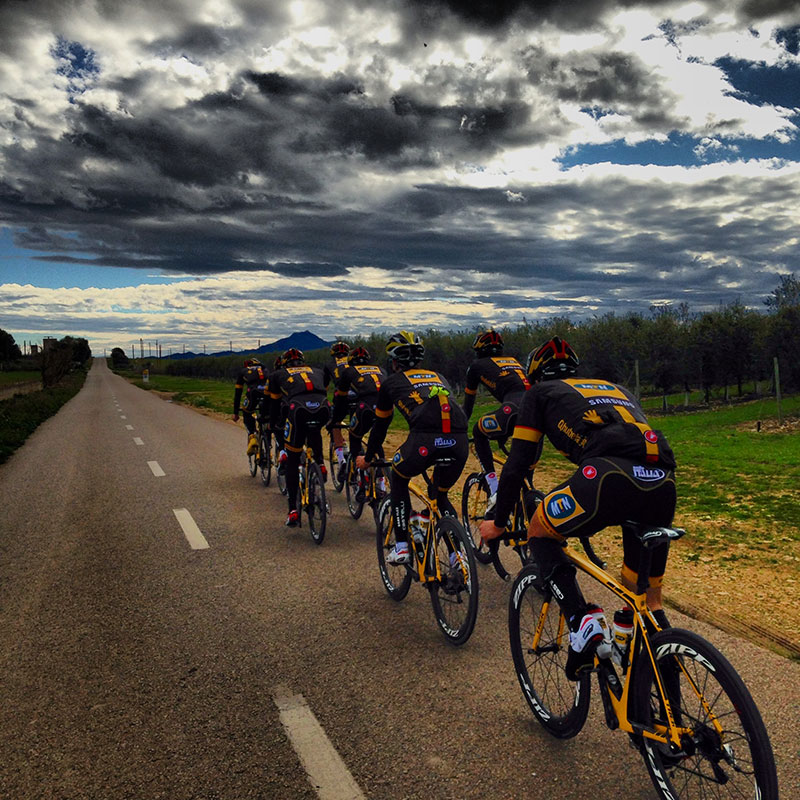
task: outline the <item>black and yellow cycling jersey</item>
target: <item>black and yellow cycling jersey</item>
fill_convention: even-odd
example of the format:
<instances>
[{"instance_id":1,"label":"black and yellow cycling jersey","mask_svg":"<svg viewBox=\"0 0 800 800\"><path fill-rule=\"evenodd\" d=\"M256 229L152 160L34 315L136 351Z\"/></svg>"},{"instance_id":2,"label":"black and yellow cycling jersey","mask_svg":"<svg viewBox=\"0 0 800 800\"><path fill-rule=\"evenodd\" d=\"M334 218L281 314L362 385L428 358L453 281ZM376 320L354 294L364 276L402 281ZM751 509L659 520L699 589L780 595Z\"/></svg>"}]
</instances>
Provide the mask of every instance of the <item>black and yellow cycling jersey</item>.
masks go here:
<instances>
[{"instance_id":1,"label":"black and yellow cycling jersey","mask_svg":"<svg viewBox=\"0 0 800 800\"><path fill-rule=\"evenodd\" d=\"M467 370L465 392L465 411L469 417L472 412L478 387L482 385L491 393L494 398L501 402L512 396L520 395L529 388L530 384L523 368L517 359L509 356L480 357L474 361Z\"/></svg>"},{"instance_id":2,"label":"black and yellow cycling jersey","mask_svg":"<svg viewBox=\"0 0 800 800\"><path fill-rule=\"evenodd\" d=\"M255 403L256 398L250 397L254 393L261 394L265 391L268 380L268 376L266 371L262 365L255 365L247 367L243 367L238 373L235 380L234 403L234 416L239 415L242 393L246 387L246 406L244 411L250 413Z\"/></svg>"},{"instance_id":3,"label":"black and yellow cycling jersey","mask_svg":"<svg viewBox=\"0 0 800 800\"><path fill-rule=\"evenodd\" d=\"M343 372L348 366L348 355L336 356L333 360L324 365L323 372L323 384L326 389L332 382L335 389Z\"/></svg>"},{"instance_id":4,"label":"black and yellow cycling jersey","mask_svg":"<svg viewBox=\"0 0 800 800\"><path fill-rule=\"evenodd\" d=\"M374 406L377 402L377 396L381 386L386 377L385 371L377 365L348 365L341 373L336 385L336 390L334 394L334 406L333 421L338 422L344 419L350 407L355 403L362 401Z\"/></svg>"},{"instance_id":5,"label":"black and yellow cycling jersey","mask_svg":"<svg viewBox=\"0 0 800 800\"><path fill-rule=\"evenodd\" d=\"M382 382L378 395L375 412L377 418L368 442L367 451L368 461L374 456L388 429L395 406L399 410L408 424L411 432L427 432L441 434L467 433L467 419L461 407L455 402L450 385L439 373L419 367L415 367L391 374Z\"/></svg>"},{"instance_id":6,"label":"black and yellow cycling jersey","mask_svg":"<svg viewBox=\"0 0 800 800\"><path fill-rule=\"evenodd\" d=\"M281 367L271 374L268 392L271 399L276 400L289 400L298 395L312 393L325 394L325 389L322 371L318 368L307 365Z\"/></svg>"}]
</instances>

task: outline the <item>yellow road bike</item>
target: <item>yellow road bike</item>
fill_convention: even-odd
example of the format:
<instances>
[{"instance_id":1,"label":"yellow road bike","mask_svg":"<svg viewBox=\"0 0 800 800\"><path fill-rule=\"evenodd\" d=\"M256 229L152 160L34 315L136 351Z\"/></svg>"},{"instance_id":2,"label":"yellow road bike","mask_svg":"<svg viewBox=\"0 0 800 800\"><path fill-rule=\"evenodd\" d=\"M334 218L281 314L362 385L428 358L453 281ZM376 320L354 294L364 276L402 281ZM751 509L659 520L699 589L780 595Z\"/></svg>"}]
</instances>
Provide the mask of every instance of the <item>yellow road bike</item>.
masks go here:
<instances>
[{"instance_id":1,"label":"yellow road bike","mask_svg":"<svg viewBox=\"0 0 800 800\"><path fill-rule=\"evenodd\" d=\"M299 472L298 509L299 516L298 526L302 527L303 513L307 518L309 531L313 541L318 545L322 544L325 536L327 519L329 508L325 490L323 474L319 464L315 462L312 450L307 444L301 452Z\"/></svg>"},{"instance_id":2,"label":"yellow road bike","mask_svg":"<svg viewBox=\"0 0 800 800\"><path fill-rule=\"evenodd\" d=\"M568 546L565 553L579 571L592 578L633 609L633 630L628 644L607 641L603 658L595 656L593 670L574 683L567 680L564 669L568 650L568 627L551 590L533 561L521 569L512 586L508 620L511 651L518 680L531 711L548 732L558 738L571 738L580 732L588 715L592 674L596 675L607 727L627 733L642 756L658 796L664 800L740 798L778 800L778 784L772 748L762 718L746 686L728 660L710 643L691 631L675 628L660 629L645 600L652 551L685 534L683 530L626 523L643 544L637 591L630 591L606 571L604 563L597 557L588 538L580 540L584 552Z\"/></svg>"},{"instance_id":3,"label":"yellow road bike","mask_svg":"<svg viewBox=\"0 0 800 800\"><path fill-rule=\"evenodd\" d=\"M396 601L401 601L408 593L412 580L422 583L428 588L437 624L449 643L456 645L464 644L473 632L477 617L479 592L477 570L472 543L460 522L453 516L441 515L436 498L435 466L433 481L423 472L428 489L425 493L412 483L409 486L411 496L422 502L429 512L425 528L416 534L409 532L409 545L412 555L412 563L404 565L391 565L386 557L396 543L391 498L387 495L379 504L377 516L377 550L380 575L387 593ZM437 465L452 463L452 459L443 458L437 461Z\"/></svg>"}]
</instances>

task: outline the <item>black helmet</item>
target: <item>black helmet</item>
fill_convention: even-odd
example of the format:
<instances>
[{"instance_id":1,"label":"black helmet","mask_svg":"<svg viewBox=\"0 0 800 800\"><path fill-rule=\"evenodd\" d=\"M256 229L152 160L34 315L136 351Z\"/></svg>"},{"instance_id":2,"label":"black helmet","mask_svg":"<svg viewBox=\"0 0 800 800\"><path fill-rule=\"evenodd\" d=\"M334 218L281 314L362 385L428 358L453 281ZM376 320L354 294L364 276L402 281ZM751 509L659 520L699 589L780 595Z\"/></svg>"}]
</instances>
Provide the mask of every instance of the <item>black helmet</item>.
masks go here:
<instances>
[{"instance_id":1,"label":"black helmet","mask_svg":"<svg viewBox=\"0 0 800 800\"><path fill-rule=\"evenodd\" d=\"M528 376L532 382L536 381L562 378L574 375L579 364L579 360L577 355L570 345L559 337L555 336L530 353L528 357L526 369Z\"/></svg>"},{"instance_id":2,"label":"black helmet","mask_svg":"<svg viewBox=\"0 0 800 800\"><path fill-rule=\"evenodd\" d=\"M415 333L407 331L401 331L391 336L388 341L385 349L388 356L399 365L404 368L409 368L415 366L424 358L425 350L422 340Z\"/></svg>"},{"instance_id":3,"label":"black helmet","mask_svg":"<svg viewBox=\"0 0 800 800\"><path fill-rule=\"evenodd\" d=\"M339 340L334 342L331 346L330 351L332 356L346 356L350 349L349 345L343 341Z\"/></svg>"},{"instance_id":4,"label":"black helmet","mask_svg":"<svg viewBox=\"0 0 800 800\"><path fill-rule=\"evenodd\" d=\"M261 366L261 363L259 359L254 357L249 357L244 360L244 366L247 367L257 366Z\"/></svg>"},{"instance_id":5,"label":"black helmet","mask_svg":"<svg viewBox=\"0 0 800 800\"><path fill-rule=\"evenodd\" d=\"M502 354L504 343L501 335L493 329L490 328L477 334L471 346L478 356L490 356Z\"/></svg>"},{"instance_id":6,"label":"black helmet","mask_svg":"<svg viewBox=\"0 0 800 800\"><path fill-rule=\"evenodd\" d=\"M352 365L355 364L367 364L370 359L370 355L367 349L364 347L359 346L351 350L348 355L348 364Z\"/></svg>"},{"instance_id":7,"label":"black helmet","mask_svg":"<svg viewBox=\"0 0 800 800\"><path fill-rule=\"evenodd\" d=\"M305 362L304 355L302 351L296 348L290 348L283 353L282 357L283 366L302 366Z\"/></svg>"}]
</instances>

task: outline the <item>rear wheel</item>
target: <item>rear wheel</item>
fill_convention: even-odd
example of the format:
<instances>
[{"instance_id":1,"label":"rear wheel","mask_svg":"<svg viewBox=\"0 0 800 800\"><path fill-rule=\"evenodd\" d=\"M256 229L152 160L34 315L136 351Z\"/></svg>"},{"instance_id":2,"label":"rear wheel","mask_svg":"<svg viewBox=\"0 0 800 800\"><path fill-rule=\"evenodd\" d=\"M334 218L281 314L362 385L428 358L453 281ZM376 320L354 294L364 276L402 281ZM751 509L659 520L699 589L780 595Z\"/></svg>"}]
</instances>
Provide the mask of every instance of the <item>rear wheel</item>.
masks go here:
<instances>
[{"instance_id":1,"label":"rear wheel","mask_svg":"<svg viewBox=\"0 0 800 800\"><path fill-rule=\"evenodd\" d=\"M255 476L258 470L258 452L253 453L248 453L248 463L250 475L253 477Z\"/></svg>"},{"instance_id":2,"label":"rear wheel","mask_svg":"<svg viewBox=\"0 0 800 800\"><path fill-rule=\"evenodd\" d=\"M576 682L569 681L565 674L568 646L568 628L557 603L550 593L539 590L540 580L536 564L529 564L520 571L512 586L509 605L509 635L513 661L519 682L526 700L536 718L551 735L564 739L574 737L583 727L588 714L590 697L590 675L585 674Z\"/></svg>"},{"instance_id":3,"label":"rear wheel","mask_svg":"<svg viewBox=\"0 0 800 800\"><path fill-rule=\"evenodd\" d=\"M462 524L467 534L471 539L476 559L481 563L488 565L491 561L491 555L486 545L481 546L479 527L480 523L484 518L489 498L489 490L483 473L476 472L469 475L462 490Z\"/></svg>"},{"instance_id":4,"label":"rear wheel","mask_svg":"<svg viewBox=\"0 0 800 800\"><path fill-rule=\"evenodd\" d=\"M362 513L365 500L363 496L363 488L361 491L361 499L358 499L359 489L362 474L356 467L354 455L350 454L347 459L345 486L348 509L353 519L359 519Z\"/></svg>"},{"instance_id":5,"label":"rear wheel","mask_svg":"<svg viewBox=\"0 0 800 800\"><path fill-rule=\"evenodd\" d=\"M263 433L260 438L259 457L259 463L261 474L261 479L264 486L269 486L271 478L272 469L272 465L270 443L270 436Z\"/></svg>"},{"instance_id":6,"label":"rear wheel","mask_svg":"<svg viewBox=\"0 0 800 800\"><path fill-rule=\"evenodd\" d=\"M473 632L478 612L478 579L473 543L461 524L454 517L442 517L436 525L434 533L434 557L438 564L441 579L428 584L435 616L438 624L450 643L456 645L464 644ZM455 553L455 559L450 558Z\"/></svg>"},{"instance_id":7,"label":"rear wheel","mask_svg":"<svg viewBox=\"0 0 800 800\"><path fill-rule=\"evenodd\" d=\"M392 514L391 500L387 495L379 505L377 514L376 535L379 571L385 588L390 597L396 601L402 600L408 593L412 579L411 574L407 567L403 565L392 565L387 563L386 558L389 552L395 545L394 524Z\"/></svg>"},{"instance_id":8,"label":"rear wheel","mask_svg":"<svg viewBox=\"0 0 800 800\"><path fill-rule=\"evenodd\" d=\"M723 655L700 636L682 629L670 628L661 631L650 638L676 724L692 731L683 737L683 748L677 753L672 753L666 745L645 737L641 739L642 755L658 795L665 800L687 800L691 798L758 798L762 800L778 800L778 783L772 748L760 714L748 690L735 670ZM637 722L663 730L666 725L664 703L657 689L652 666L645 653L640 653L633 686Z\"/></svg>"},{"instance_id":9,"label":"rear wheel","mask_svg":"<svg viewBox=\"0 0 800 800\"><path fill-rule=\"evenodd\" d=\"M275 440L274 447L274 462L276 466L276 479L279 490L283 496L287 494L287 489L285 471L287 465L280 465L280 448L278 442Z\"/></svg>"},{"instance_id":10,"label":"rear wheel","mask_svg":"<svg viewBox=\"0 0 800 800\"><path fill-rule=\"evenodd\" d=\"M327 507L324 483L320 466L313 462L308 467L307 477L308 483L307 489L308 501L305 507L312 539L318 545L322 543L325 535L327 519Z\"/></svg>"}]
</instances>

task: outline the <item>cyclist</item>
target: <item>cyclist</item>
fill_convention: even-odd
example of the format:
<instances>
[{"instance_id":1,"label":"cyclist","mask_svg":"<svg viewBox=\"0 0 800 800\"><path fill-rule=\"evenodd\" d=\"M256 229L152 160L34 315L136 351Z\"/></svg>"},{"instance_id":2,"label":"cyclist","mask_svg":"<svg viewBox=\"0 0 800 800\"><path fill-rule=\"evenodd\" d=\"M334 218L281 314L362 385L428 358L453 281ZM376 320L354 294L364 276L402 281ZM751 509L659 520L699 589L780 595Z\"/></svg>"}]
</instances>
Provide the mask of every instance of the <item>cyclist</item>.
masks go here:
<instances>
[{"instance_id":1,"label":"cyclist","mask_svg":"<svg viewBox=\"0 0 800 800\"><path fill-rule=\"evenodd\" d=\"M276 426L271 429L279 448L279 461L277 468L281 474L285 474L285 462L287 458L284 441L283 431L285 423L285 414L283 414L283 407L281 401L274 401L269 397L268 388L265 392L265 405L266 407L265 416L269 422L271 414L271 403L277 402L279 407L279 420ZM283 366L282 356L278 355L274 360L270 377Z\"/></svg>"},{"instance_id":2,"label":"cyclist","mask_svg":"<svg viewBox=\"0 0 800 800\"><path fill-rule=\"evenodd\" d=\"M370 363L370 354L366 348L360 346L350 350L347 360L347 367L343 369L337 382L334 398L333 414L330 426L337 424L347 416L348 412L352 413L349 430L349 442L350 452L356 457L361 451L363 438L370 430L375 420L375 410L379 389L387 374L381 367ZM378 449L378 455L383 459L383 447Z\"/></svg>"},{"instance_id":3,"label":"cyclist","mask_svg":"<svg viewBox=\"0 0 800 800\"><path fill-rule=\"evenodd\" d=\"M422 340L413 332L401 331L391 336L386 346L390 374L380 386L375 411L376 418L363 456L357 458L357 467L365 469L378 452L384 440L396 405L409 425L409 436L394 454L391 493L396 545L386 557L390 564L405 564L411 561L408 539L409 514L411 509L409 480L434 464L438 457L448 456L453 458L453 463L436 468L435 474L438 505L443 514L457 515L446 494L459 478L468 455L467 419L462 409L452 398L452 391L446 379L436 372L419 367L425 352Z\"/></svg>"},{"instance_id":4,"label":"cyclist","mask_svg":"<svg viewBox=\"0 0 800 800\"><path fill-rule=\"evenodd\" d=\"M264 392L267 382L267 373L260 361L256 358L250 357L244 360L243 368L239 370L236 378L233 405L233 421L237 423L241 409L243 422L248 432L247 454L252 455L258 452L259 445L256 430L255 413L258 412L264 399ZM242 403L242 393L246 386L244 401Z\"/></svg>"},{"instance_id":5,"label":"cyclist","mask_svg":"<svg viewBox=\"0 0 800 800\"><path fill-rule=\"evenodd\" d=\"M325 390L332 384L335 391L339 379L343 370L347 368L348 364L349 345L340 339L331 344L330 351L333 360L326 364L323 373ZM345 467L344 438L340 428L329 429L333 441L335 454L341 472Z\"/></svg>"},{"instance_id":6,"label":"cyclist","mask_svg":"<svg viewBox=\"0 0 800 800\"><path fill-rule=\"evenodd\" d=\"M277 427L281 416L285 414L284 443L287 456L285 464L286 484L289 510L286 525L292 528L298 524L297 498L299 485L298 469L303 448L306 443L311 447L315 462L320 465L324 479L326 474L323 458L321 428L329 420L330 410L323 382L322 370L306 364L304 354L299 349L291 348L282 355L282 366L270 376L269 395L271 400L270 423L273 430Z\"/></svg>"},{"instance_id":7,"label":"cyclist","mask_svg":"<svg viewBox=\"0 0 800 800\"><path fill-rule=\"evenodd\" d=\"M473 427L473 441L476 454L486 477L490 497L488 509L494 505L498 482L495 470L490 440L505 440L511 435L516 419L519 404L525 391L529 388L530 384L523 368L517 359L503 355L504 343L499 333L490 328L477 334L472 345L477 357L467 370L466 378L464 411L469 419L472 413L478 388L482 384L502 406L480 417Z\"/></svg>"},{"instance_id":8,"label":"cyclist","mask_svg":"<svg viewBox=\"0 0 800 800\"><path fill-rule=\"evenodd\" d=\"M575 378L579 358L567 342L556 336L530 353L526 371L533 386L523 397L513 435L509 458L500 477L494 519L480 523L481 538L485 541L501 536L527 471L535 466L540 458L545 437L578 467L571 477L550 491L539 506L528 528L530 553L559 602L570 629L570 644L566 666L567 678L575 680L592 665L595 651L602 642L606 622L601 608L586 603L576 581L575 569L561 549L569 536L589 536L610 525L622 525L623 540L622 583L635 591L641 544L625 523L629 520L654 525L670 525L676 505L673 452L662 432L652 429L635 397L625 388L607 381ZM662 584L668 555L666 546L655 552L646 599L661 627L668 627L662 601Z\"/></svg>"}]
</instances>

